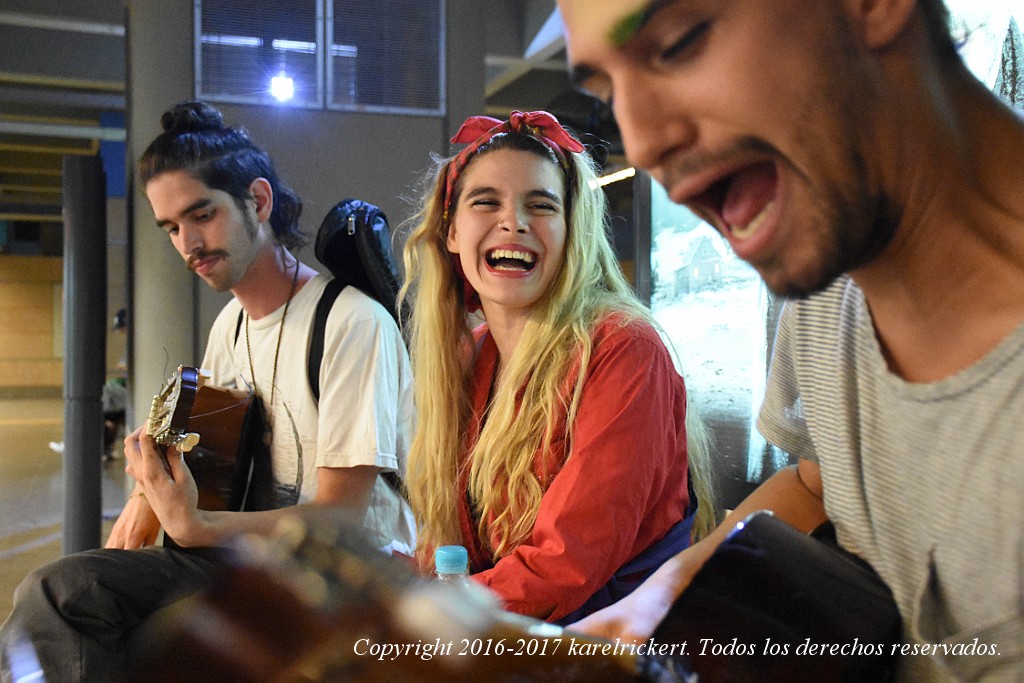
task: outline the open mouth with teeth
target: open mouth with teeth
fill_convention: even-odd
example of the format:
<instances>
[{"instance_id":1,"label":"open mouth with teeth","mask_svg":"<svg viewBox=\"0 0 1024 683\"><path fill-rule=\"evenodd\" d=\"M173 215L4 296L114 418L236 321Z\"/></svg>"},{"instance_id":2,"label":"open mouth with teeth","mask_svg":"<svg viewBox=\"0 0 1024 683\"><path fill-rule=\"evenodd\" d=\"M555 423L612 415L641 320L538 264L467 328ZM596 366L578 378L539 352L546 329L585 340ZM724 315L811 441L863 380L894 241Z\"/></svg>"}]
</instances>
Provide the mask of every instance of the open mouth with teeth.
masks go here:
<instances>
[{"instance_id":1,"label":"open mouth with teeth","mask_svg":"<svg viewBox=\"0 0 1024 683\"><path fill-rule=\"evenodd\" d=\"M499 271L528 272L532 271L536 264L536 256L531 252L523 250L518 250L503 248L498 248L487 252L486 257L487 264L494 270Z\"/></svg>"},{"instance_id":2,"label":"open mouth with teeth","mask_svg":"<svg viewBox=\"0 0 1024 683\"><path fill-rule=\"evenodd\" d=\"M756 234L765 223L765 219L774 206L778 183L777 169L773 162L765 161L745 167L720 179L693 200L695 205L714 216L728 232L728 236L738 240L745 240Z\"/></svg>"}]
</instances>

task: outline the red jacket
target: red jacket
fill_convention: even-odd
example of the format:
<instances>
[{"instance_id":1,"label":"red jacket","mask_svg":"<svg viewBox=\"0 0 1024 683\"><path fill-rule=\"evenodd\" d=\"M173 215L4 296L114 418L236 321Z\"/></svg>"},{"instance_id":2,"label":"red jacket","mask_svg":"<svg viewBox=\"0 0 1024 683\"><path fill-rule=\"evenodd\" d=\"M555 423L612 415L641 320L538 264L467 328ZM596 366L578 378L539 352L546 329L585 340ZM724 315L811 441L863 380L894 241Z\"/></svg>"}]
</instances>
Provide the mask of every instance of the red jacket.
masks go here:
<instances>
[{"instance_id":1,"label":"red jacket","mask_svg":"<svg viewBox=\"0 0 1024 683\"><path fill-rule=\"evenodd\" d=\"M664 537L687 514L688 500L684 384L657 332L647 322L635 321L621 327L618 317L611 317L597 327L571 445L557 437L548 454L548 476L541 484L546 488L532 533L518 547L495 563L481 548L466 493L466 476L461 482L460 515L463 543L469 551L472 577L495 592L511 611L556 621L577 610L610 579L619 568ZM472 388L473 421L468 435L466 453L479 436L478 421L487 404L497 364L497 347L484 326L474 332L478 340ZM544 454L538 453L534 468L540 479L544 466ZM554 433L565 434L564 426Z\"/></svg>"}]
</instances>

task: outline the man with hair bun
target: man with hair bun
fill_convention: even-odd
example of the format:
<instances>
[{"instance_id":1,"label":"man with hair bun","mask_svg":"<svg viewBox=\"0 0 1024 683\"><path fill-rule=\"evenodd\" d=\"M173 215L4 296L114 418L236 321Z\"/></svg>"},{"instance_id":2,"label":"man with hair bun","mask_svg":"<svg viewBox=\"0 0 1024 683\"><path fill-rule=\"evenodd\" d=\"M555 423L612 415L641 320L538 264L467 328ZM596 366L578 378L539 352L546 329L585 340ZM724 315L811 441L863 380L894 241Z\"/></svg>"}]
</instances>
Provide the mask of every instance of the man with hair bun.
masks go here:
<instances>
[{"instance_id":1,"label":"man with hair bun","mask_svg":"<svg viewBox=\"0 0 1024 683\"><path fill-rule=\"evenodd\" d=\"M290 252L306 242L298 223L302 207L299 197L282 183L267 153L254 144L244 129L226 126L219 111L203 102L178 104L161 117L163 132L147 147L138 164L140 179L156 219L187 266L215 290L234 294L212 326L202 367L212 372L211 384L251 388L262 402L273 435L270 448L273 476L270 510L236 512L199 510L194 480L180 457L165 462L142 427L124 440L128 472L137 482L103 549L70 555L34 571L17 588L13 613L0 632L0 644L8 653L18 644L31 644L46 680L117 681L124 678L131 636L153 613L180 598L208 587L224 560L222 546L241 533L267 534L295 505L342 509L362 525L373 543L412 552L415 525L404 499L381 475L386 472L403 473L412 419L411 375L404 341L392 317L380 304L354 287L345 287L335 301L326 323L318 405L307 380L307 350L315 309L329 280ZM180 547L155 546L160 528ZM13 671L7 657L2 668L5 682Z\"/></svg>"}]
</instances>

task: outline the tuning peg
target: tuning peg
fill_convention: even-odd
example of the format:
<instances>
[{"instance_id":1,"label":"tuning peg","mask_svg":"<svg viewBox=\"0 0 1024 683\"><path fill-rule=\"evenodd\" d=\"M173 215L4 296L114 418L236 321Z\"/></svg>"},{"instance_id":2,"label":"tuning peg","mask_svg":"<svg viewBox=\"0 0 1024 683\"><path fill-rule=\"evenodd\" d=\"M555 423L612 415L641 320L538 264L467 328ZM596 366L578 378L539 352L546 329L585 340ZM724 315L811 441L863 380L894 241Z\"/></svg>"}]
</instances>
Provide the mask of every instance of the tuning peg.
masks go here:
<instances>
[{"instance_id":1,"label":"tuning peg","mask_svg":"<svg viewBox=\"0 0 1024 683\"><path fill-rule=\"evenodd\" d=\"M198 443L200 439L200 434L192 432L184 434L181 441L176 446L177 450L182 453L186 453L192 450Z\"/></svg>"}]
</instances>

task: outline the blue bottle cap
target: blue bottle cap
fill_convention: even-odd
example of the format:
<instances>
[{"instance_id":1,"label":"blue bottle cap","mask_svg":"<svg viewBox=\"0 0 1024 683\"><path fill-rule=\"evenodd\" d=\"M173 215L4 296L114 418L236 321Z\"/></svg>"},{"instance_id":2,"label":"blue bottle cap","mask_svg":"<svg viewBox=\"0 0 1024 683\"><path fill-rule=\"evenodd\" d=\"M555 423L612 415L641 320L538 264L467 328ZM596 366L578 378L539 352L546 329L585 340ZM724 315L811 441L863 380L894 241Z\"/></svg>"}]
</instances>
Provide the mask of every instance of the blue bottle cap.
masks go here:
<instances>
[{"instance_id":1,"label":"blue bottle cap","mask_svg":"<svg viewBox=\"0 0 1024 683\"><path fill-rule=\"evenodd\" d=\"M468 570L468 553L465 547L458 545L448 545L438 547L435 553L435 569L438 574L455 574L466 573Z\"/></svg>"}]
</instances>

